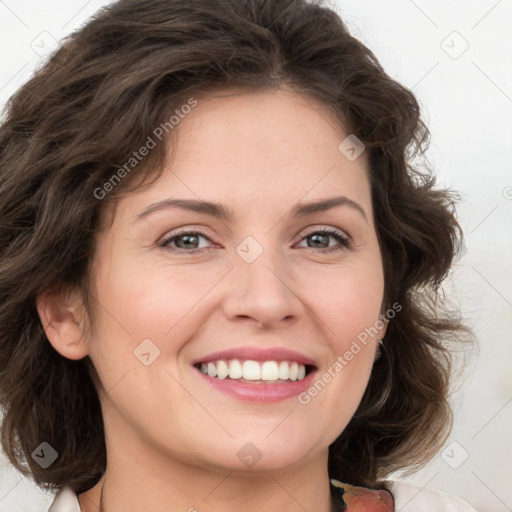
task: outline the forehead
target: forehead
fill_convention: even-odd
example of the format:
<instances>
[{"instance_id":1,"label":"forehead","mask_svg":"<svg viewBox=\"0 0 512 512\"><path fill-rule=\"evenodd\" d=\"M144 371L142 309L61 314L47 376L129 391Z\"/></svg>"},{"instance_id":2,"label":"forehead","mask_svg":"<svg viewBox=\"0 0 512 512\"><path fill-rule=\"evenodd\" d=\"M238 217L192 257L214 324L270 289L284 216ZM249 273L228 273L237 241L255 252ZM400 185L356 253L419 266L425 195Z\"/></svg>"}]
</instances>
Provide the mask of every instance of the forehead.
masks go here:
<instances>
[{"instance_id":1,"label":"forehead","mask_svg":"<svg viewBox=\"0 0 512 512\"><path fill-rule=\"evenodd\" d=\"M339 120L330 109L313 99L288 90L250 92L228 91L198 100L197 106L183 118L167 140L169 159L160 178L154 185L136 192L127 198L133 208L143 208L148 203L170 197L210 200L229 204L231 210L250 211L262 214L270 209L286 208L303 199L309 201L335 195L344 195L371 208L365 154L351 162L338 148L349 135Z\"/></svg>"}]
</instances>

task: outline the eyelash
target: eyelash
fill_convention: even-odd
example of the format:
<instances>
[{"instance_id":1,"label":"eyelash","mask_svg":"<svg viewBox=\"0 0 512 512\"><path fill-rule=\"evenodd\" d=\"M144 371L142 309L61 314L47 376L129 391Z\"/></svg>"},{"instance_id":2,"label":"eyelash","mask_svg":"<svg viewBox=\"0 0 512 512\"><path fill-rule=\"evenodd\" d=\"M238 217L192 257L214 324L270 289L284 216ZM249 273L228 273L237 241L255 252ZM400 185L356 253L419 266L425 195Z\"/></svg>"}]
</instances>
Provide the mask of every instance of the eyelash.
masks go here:
<instances>
[{"instance_id":1,"label":"eyelash","mask_svg":"<svg viewBox=\"0 0 512 512\"><path fill-rule=\"evenodd\" d=\"M322 249L309 248L316 252L327 253L335 252L345 250L351 248L350 238L346 235L336 230L322 228L310 232L302 236L300 242L315 234L319 234L328 235L336 239L341 245ZM183 236L190 235L198 235L203 237L212 242L211 238L201 231L193 230L189 231L185 230L164 239L158 246L162 248L170 249L174 252L185 254L196 254L208 249L206 248L198 248L190 250L186 250L172 247L169 247L168 244Z\"/></svg>"}]
</instances>

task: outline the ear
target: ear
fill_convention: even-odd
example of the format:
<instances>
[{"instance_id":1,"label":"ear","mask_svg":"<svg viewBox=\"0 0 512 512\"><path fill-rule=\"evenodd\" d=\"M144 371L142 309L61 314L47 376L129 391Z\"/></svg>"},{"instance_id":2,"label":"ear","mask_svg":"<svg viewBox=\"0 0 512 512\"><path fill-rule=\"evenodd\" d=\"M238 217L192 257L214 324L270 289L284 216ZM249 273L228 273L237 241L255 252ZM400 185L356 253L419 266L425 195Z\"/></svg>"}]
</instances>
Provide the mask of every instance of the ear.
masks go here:
<instances>
[{"instance_id":1,"label":"ear","mask_svg":"<svg viewBox=\"0 0 512 512\"><path fill-rule=\"evenodd\" d=\"M379 334L378 338L379 340L383 340L386 334L389 321L389 319L386 319L388 318L384 316L384 320L381 322L385 325L380 329L379 330Z\"/></svg>"},{"instance_id":2,"label":"ear","mask_svg":"<svg viewBox=\"0 0 512 512\"><path fill-rule=\"evenodd\" d=\"M378 327L379 331L378 335L377 340L383 340L387 332L388 325L391 320L402 310L402 306L395 302L393 305L388 305L383 303L379 317L380 323Z\"/></svg>"},{"instance_id":3,"label":"ear","mask_svg":"<svg viewBox=\"0 0 512 512\"><path fill-rule=\"evenodd\" d=\"M77 291L63 290L50 290L38 296L36 300L36 305L38 313L47 337L52 346L63 356L69 359L76 360L81 359L88 355L89 351L85 338L84 329L85 310L80 295Z\"/></svg>"}]
</instances>

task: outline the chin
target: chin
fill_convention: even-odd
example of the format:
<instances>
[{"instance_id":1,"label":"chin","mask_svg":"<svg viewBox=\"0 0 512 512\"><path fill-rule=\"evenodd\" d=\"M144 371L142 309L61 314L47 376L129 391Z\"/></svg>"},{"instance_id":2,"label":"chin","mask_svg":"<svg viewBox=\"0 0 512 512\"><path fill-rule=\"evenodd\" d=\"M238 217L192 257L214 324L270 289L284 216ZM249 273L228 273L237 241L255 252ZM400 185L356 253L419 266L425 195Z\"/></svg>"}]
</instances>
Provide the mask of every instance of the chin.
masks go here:
<instances>
[{"instance_id":1,"label":"chin","mask_svg":"<svg viewBox=\"0 0 512 512\"><path fill-rule=\"evenodd\" d=\"M236 472L251 473L260 471L269 472L288 469L304 463L304 460L315 456L315 451L322 452L327 451L329 445L323 446L321 442L314 443L311 438L304 434L300 436L291 436L286 433L279 435L274 432L269 435L268 430L263 435L250 437L246 436L234 438L227 443L220 443L215 446L209 440L208 458L207 465L213 465L220 469Z\"/></svg>"}]
</instances>

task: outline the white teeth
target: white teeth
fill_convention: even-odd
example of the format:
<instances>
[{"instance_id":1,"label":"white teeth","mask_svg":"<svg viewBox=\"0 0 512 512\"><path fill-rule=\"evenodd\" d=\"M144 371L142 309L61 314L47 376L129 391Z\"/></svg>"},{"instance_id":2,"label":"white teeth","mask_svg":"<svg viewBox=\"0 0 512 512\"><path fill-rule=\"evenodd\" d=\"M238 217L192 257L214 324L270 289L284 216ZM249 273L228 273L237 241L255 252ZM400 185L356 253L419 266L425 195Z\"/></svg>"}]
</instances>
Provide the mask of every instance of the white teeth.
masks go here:
<instances>
[{"instance_id":1,"label":"white teeth","mask_svg":"<svg viewBox=\"0 0 512 512\"><path fill-rule=\"evenodd\" d=\"M291 361L270 361L260 362L252 360L248 360L241 362L235 359L229 361L219 360L201 364L200 369L202 373L214 378L224 379L229 378L233 380L242 379L249 381L284 381L288 380L295 381L304 379L306 375L306 369L305 365Z\"/></svg>"},{"instance_id":2,"label":"white teeth","mask_svg":"<svg viewBox=\"0 0 512 512\"><path fill-rule=\"evenodd\" d=\"M211 362L209 362L207 366L208 375L211 377L216 377L217 375L217 367L215 363Z\"/></svg>"},{"instance_id":3,"label":"white teeth","mask_svg":"<svg viewBox=\"0 0 512 512\"><path fill-rule=\"evenodd\" d=\"M241 363L237 360L231 360L229 364L229 375L230 379L237 379L241 378L243 374L242 367Z\"/></svg>"},{"instance_id":4,"label":"white teeth","mask_svg":"<svg viewBox=\"0 0 512 512\"><path fill-rule=\"evenodd\" d=\"M246 380L261 380L261 369L259 363L256 361L248 360L243 362L243 378Z\"/></svg>"},{"instance_id":5,"label":"white teeth","mask_svg":"<svg viewBox=\"0 0 512 512\"><path fill-rule=\"evenodd\" d=\"M297 380L298 374L298 364L295 362L293 362L290 367L289 372L289 379L294 381Z\"/></svg>"},{"instance_id":6,"label":"white teeth","mask_svg":"<svg viewBox=\"0 0 512 512\"><path fill-rule=\"evenodd\" d=\"M279 375L278 374L278 367L277 362L273 361L264 362L261 368L261 380L270 381L274 380L278 380Z\"/></svg>"},{"instance_id":7,"label":"white teeth","mask_svg":"<svg viewBox=\"0 0 512 512\"><path fill-rule=\"evenodd\" d=\"M289 366L287 362L283 361L279 363L279 367L278 374L279 379L284 379L284 380L288 379L289 375Z\"/></svg>"},{"instance_id":8,"label":"white teeth","mask_svg":"<svg viewBox=\"0 0 512 512\"><path fill-rule=\"evenodd\" d=\"M218 361L217 364L217 377L220 379L225 379L229 374L229 369L227 365L224 361Z\"/></svg>"}]
</instances>

